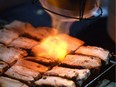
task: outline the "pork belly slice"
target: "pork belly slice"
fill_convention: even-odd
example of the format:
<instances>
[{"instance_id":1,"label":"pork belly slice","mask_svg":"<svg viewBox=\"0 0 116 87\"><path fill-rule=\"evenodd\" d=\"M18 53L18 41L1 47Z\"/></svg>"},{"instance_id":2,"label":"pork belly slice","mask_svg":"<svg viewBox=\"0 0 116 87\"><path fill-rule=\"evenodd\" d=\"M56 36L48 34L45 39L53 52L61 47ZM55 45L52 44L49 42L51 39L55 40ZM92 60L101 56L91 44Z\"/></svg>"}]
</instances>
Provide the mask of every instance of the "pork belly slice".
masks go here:
<instances>
[{"instance_id":1,"label":"pork belly slice","mask_svg":"<svg viewBox=\"0 0 116 87\"><path fill-rule=\"evenodd\" d=\"M4 25L5 28L10 29L19 28L23 28L24 25L25 27L26 22L18 21L19 20L14 20L14 21L6 25Z\"/></svg>"},{"instance_id":2,"label":"pork belly slice","mask_svg":"<svg viewBox=\"0 0 116 87\"><path fill-rule=\"evenodd\" d=\"M0 61L0 75L2 75L9 67L10 66L6 63L2 61Z\"/></svg>"},{"instance_id":3,"label":"pork belly slice","mask_svg":"<svg viewBox=\"0 0 116 87\"><path fill-rule=\"evenodd\" d=\"M37 28L32 26L30 23L23 22L15 20L16 21L14 21L7 25L5 25L5 28L12 30L20 34L21 35L22 34L26 34L30 36L40 40L50 35L55 35L57 33L56 29L51 28L47 27L37 27Z\"/></svg>"},{"instance_id":4,"label":"pork belly slice","mask_svg":"<svg viewBox=\"0 0 116 87\"><path fill-rule=\"evenodd\" d=\"M42 64L37 63L30 61L22 59L19 59L16 63L15 65L17 65L25 67L33 70L38 72L43 73L47 71L50 67L42 65Z\"/></svg>"},{"instance_id":5,"label":"pork belly slice","mask_svg":"<svg viewBox=\"0 0 116 87\"><path fill-rule=\"evenodd\" d=\"M80 54L93 56L97 56L98 57L102 60L106 62L107 65L108 63L110 52L109 51L104 49L100 47L92 46L81 46L80 48L75 51L75 53Z\"/></svg>"},{"instance_id":6,"label":"pork belly slice","mask_svg":"<svg viewBox=\"0 0 116 87\"><path fill-rule=\"evenodd\" d=\"M67 55L65 59L61 62L61 65L72 67L80 68L81 66L81 68L94 69L95 68L96 69L100 68L101 64L101 62L100 58L96 57L89 56L79 55Z\"/></svg>"},{"instance_id":7,"label":"pork belly slice","mask_svg":"<svg viewBox=\"0 0 116 87\"><path fill-rule=\"evenodd\" d=\"M13 31L19 34L19 35L24 34L25 30L25 28L26 22L23 22L16 20L4 26L5 28L11 31Z\"/></svg>"},{"instance_id":8,"label":"pork belly slice","mask_svg":"<svg viewBox=\"0 0 116 87\"><path fill-rule=\"evenodd\" d=\"M50 70L44 73L46 74L43 75L48 76L57 76L65 78L71 79L75 81L76 81L76 82L80 87L82 85L85 80L89 77L91 73L89 69L74 69L68 68L57 66L54 67Z\"/></svg>"},{"instance_id":9,"label":"pork belly slice","mask_svg":"<svg viewBox=\"0 0 116 87\"><path fill-rule=\"evenodd\" d=\"M71 79L76 78L77 77L79 73L78 74L78 69L64 68L65 67L54 66L52 69L44 73L46 74L43 75L52 76L57 76L66 78Z\"/></svg>"},{"instance_id":10,"label":"pork belly slice","mask_svg":"<svg viewBox=\"0 0 116 87\"><path fill-rule=\"evenodd\" d=\"M73 69L64 67L56 66L54 67L50 70L44 73L46 74L43 75L52 76L57 76L70 79L83 80L87 79L90 74L90 70L88 69Z\"/></svg>"},{"instance_id":11,"label":"pork belly slice","mask_svg":"<svg viewBox=\"0 0 116 87\"><path fill-rule=\"evenodd\" d=\"M18 37L18 38L14 40L14 41L9 44L9 46L12 46L18 48L30 49L34 46L38 44L39 44L39 42L32 39L31 39L24 37Z\"/></svg>"},{"instance_id":12,"label":"pork belly slice","mask_svg":"<svg viewBox=\"0 0 116 87\"><path fill-rule=\"evenodd\" d=\"M28 82L32 81L36 79L38 79L42 76L41 75L39 72L29 68L23 66L17 65L16 64L14 65L5 72L5 76L6 75L10 77L24 81L30 83Z\"/></svg>"},{"instance_id":13,"label":"pork belly slice","mask_svg":"<svg viewBox=\"0 0 116 87\"><path fill-rule=\"evenodd\" d=\"M1 60L11 65L18 59L23 57L27 55L27 52L23 50L14 48L12 47L8 48L5 46L1 44L0 47L0 60Z\"/></svg>"},{"instance_id":14,"label":"pork belly slice","mask_svg":"<svg viewBox=\"0 0 116 87\"><path fill-rule=\"evenodd\" d=\"M84 41L81 40L77 38L70 36L66 34L61 34L57 35L63 40L66 41L68 48L67 46L68 53L70 53L74 51L84 44Z\"/></svg>"},{"instance_id":15,"label":"pork belly slice","mask_svg":"<svg viewBox=\"0 0 116 87\"><path fill-rule=\"evenodd\" d=\"M10 44L14 39L18 38L19 35L16 33L12 31L4 29L1 29L0 32L0 43L2 43L6 45Z\"/></svg>"},{"instance_id":16,"label":"pork belly slice","mask_svg":"<svg viewBox=\"0 0 116 87\"><path fill-rule=\"evenodd\" d=\"M57 64L59 63L55 62L57 61L52 58L48 58L40 57L25 57L26 60L28 60L40 63L44 65L47 65L52 66Z\"/></svg>"},{"instance_id":17,"label":"pork belly slice","mask_svg":"<svg viewBox=\"0 0 116 87\"><path fill-rule=\"evenodd\" d=\"M17 80L12 79L7 77L0 76L0 87L30 87L25 84Z\"/></svg>"},{"instance_id":18,"label":"pork belly slice","mask_svg":"<svg viewBox=\"0 0 116 87\"><path fill-rule=\"evenodd\" d=\"M52 59L56 61L56 62L60 61L66 56L67 52L67 47L65 42L57 37L57 36L52 37L51 35L50 37L49 37L44 40L38 45L34 46L32 49L32 51L36 57L42 57L52 60Z\"/></svg>"},{"instance_id":19,"label":"pork belly slice","mask_svg":"<svg viewBox=\"0 0 116 87\"><path fill-rule=\"evenodd\" d=\"M53 36L51 36L42 41L39 45L37 45L32 48L32 52L36 55L35 56L39 57L50 58L54 59L55 61L59 61L63 60L63 59L67 54L72 52L82 45L83 45L84 42L80 40L64 34L60 34L58 35L51 37ZM62 52L59 52L60 51Z\"/></svg>"},{"instance_id":20,"label":"pork belly slice","mask_svg":"<svg viewBox=\"0 0 116 87\"><path fill-rule=\"evenodd\" d=\"M87 80L87 79L91 74L90 70L88 69L78 69L78 73L79 73L77 77L76 76L76 80L75 80L77 84L81 87L85 80Z\"/></svg>"},{"instance_id":21,"label":"pork belly slice","mask_svg":"<svg viewBox=\"0 0 116 87\"><path fill-rule=\"evenodd\" d=\"M43 27L31 28L33 26L29 24L26 24L25 29L26 27L25 33L31 36L32 37L33 37L37 39L41 40L47 37L52 35L56 35L57 32L56 29L48 27Z\"/></svg>"},{"instance_id":22,"label":"pork belly slice","mask_svg":"<svg viewBox=\"0 0 116 87\"><path fill-rule=\"evenodd\" d=\"M58 87L76 87L75 83L71 80L66 79L59 77L49 76L45 76L47 77L44 77L36 81L35 84L39 87L43 86L42 87L44 86L47 87L47 86Z\"/></svg>"}]
</instances>

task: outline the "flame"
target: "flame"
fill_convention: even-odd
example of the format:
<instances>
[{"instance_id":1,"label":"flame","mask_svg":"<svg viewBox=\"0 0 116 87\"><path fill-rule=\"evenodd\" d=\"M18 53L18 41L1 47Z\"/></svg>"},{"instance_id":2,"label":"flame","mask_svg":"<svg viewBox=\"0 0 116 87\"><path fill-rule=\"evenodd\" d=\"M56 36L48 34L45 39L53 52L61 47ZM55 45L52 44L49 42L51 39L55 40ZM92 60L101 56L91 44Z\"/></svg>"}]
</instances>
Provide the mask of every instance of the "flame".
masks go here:
<instances>
[{"instance_id":1,"label":"flame","mask_svg":"<svg viewBox=\"0 0 116 87\"><path fill-rule=\"evenodd\" d=\"M59 61L63 60L67 53L67 43L57 36L49 36L49 37L42 41L39 46L40 47L43 49L44 49L44 51L39 53L37 53L37 56L45 57L45 55L50 56L48 57L54 58Z\"/></svg>"}]
</instances>

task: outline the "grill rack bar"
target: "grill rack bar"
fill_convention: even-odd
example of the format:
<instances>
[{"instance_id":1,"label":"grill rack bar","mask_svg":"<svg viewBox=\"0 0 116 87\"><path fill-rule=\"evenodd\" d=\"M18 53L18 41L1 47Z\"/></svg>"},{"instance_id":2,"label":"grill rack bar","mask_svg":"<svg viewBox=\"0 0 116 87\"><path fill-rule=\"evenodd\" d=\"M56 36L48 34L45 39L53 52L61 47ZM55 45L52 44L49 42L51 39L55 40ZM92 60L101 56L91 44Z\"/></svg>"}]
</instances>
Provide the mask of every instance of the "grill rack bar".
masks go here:
<instances>
[{"instance_id":1,"label":"grill rack bar","mask_svg":"<svg viewBox=\"0 0 116 87\"><path fill-rule=\"evenodd\" d=\"M90 87L90 85L91 85L102 76L107 72L113 67L116 65L116 62L112 60L109 61L112 65L109 67L104 71L91 81L84 86L85 87Z\"/></svg>"}]
</instances>

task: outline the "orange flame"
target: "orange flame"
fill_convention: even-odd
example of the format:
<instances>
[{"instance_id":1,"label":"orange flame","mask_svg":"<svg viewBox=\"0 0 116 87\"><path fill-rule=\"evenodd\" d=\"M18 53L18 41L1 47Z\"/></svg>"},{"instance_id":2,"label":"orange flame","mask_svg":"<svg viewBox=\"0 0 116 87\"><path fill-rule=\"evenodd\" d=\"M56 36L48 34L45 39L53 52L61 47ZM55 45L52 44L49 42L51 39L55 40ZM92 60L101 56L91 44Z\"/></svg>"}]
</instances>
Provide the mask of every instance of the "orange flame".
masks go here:
<instances>
[{"instance_id":1,"label":"orange flame","mask_svg":"<svg viewBox=\"0 0 116 87\"><path fill-rule=\"evenodd\" d=\"M67 53L67 43L57 36L49 36L49 37L42 41L39 46L38 51L40 47L42 50L42 51L37 53L37 56L45 57L46 55L51 58L54 58L59 61L63 60Z\"/></svg>"}]
</instances>

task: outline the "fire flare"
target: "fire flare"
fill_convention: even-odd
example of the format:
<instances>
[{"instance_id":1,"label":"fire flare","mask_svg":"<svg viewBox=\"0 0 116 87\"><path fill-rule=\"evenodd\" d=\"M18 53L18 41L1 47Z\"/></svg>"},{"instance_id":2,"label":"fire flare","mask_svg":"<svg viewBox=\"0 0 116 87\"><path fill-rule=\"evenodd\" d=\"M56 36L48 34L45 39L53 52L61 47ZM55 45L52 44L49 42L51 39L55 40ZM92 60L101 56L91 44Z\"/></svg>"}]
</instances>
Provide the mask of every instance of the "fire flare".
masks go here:
<instances>
[{"instance_id":1,"label":"fire flare","mask_svg":"<svg viewBox=\"0 0 116 87\"><path fill-rule=\"evenodd\" d=\"M37 46L36 46L34 50L36 49L36 56L45 57L51 58L55 58L55 60L59 61L63 60L67 53L67 43L60 38L61 37L55 36L49 36L49 37L45 39Z\"/></svg>"}]
</instances>

